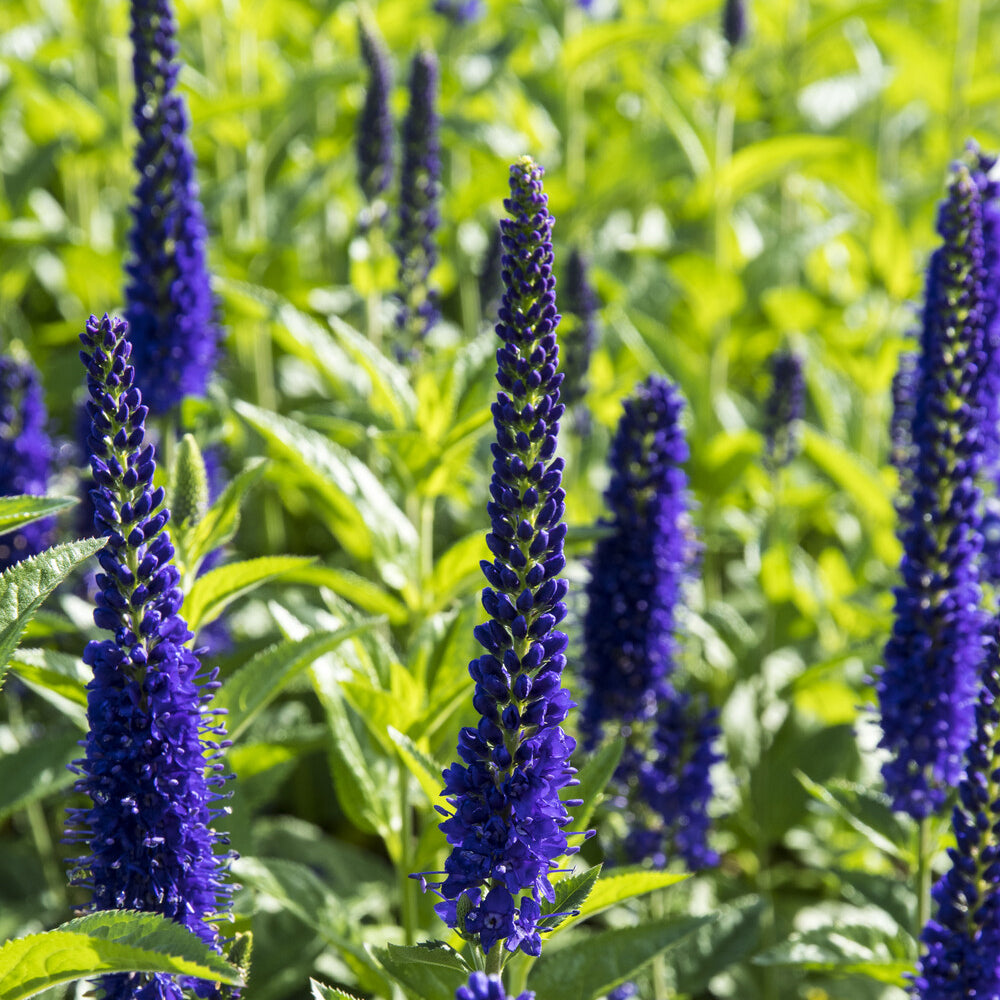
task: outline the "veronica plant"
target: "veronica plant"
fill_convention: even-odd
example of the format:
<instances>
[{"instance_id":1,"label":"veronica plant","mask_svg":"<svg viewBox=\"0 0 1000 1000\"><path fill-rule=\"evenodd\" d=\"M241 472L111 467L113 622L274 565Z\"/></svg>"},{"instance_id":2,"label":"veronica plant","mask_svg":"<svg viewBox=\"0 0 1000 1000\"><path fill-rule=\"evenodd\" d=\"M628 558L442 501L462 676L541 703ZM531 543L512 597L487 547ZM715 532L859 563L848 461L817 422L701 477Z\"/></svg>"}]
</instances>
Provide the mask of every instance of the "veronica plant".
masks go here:
<instances>
[{"instance_id":1,"label":"veronica plant","mask_svg":"<svg viewBox=\"0 0 1000 1000\"><path fill-rule=\"evenodd\" d=\"M588 605L583 624L585 646L582 673L588 692L580 716L586 746L593 747L607 734L625 740L625 750L616 776L620 794L627 800L631 829L625 847L632 860L650 859L659 866L678 853L691 868L701 868L718 860L707 844L707 806L712 794L710 770L719 757L713 747L719 733L714 714L677 692L668 680L675 670L677 610L694 555L688 508L687 481L683 466L689 455L681 420L684 403L677 389L663 378L653 374L628 398L609 454L612 476L604 498L611 512L610 533L597 543L587 589Z\"/></svg>"},{"instance_id":2,"label":"veronica plant","mask_svg":"<svg viewBox=\"0 0 1000 1000\"><path fill-rule=\"evenodd\" d=\"M399 223L395 248L399 259L399 279L402 304L397 320L406 348L411 347L424 338L437 320L436 294L430 283L430 275L437 259L436 233L439 222L438 207L441 169L436 100L438 70L436 58L430 50L416 53L412 61L409 85L410 104L403 126L403 156L400 183Z\"/></svg>"},{"instance_id":3,"label":"veronica plant","mask_svg":"<svg viewBox=\"0 0 1000 1000\"><path fill-rule=\"evenodd\" d=\"M388 104L392 83L392 74L388 56L374 26L362 20L359 24L359 41L362 59L368 71L368 85L356 132L356 147L359 185L369 207L368 223L381 223L385 212L381 199L392 183L393 171L393 124Z\"/></svg>"},{"instance_id":4,"label":"veronica plant","mask_svg":"<svg viewBox=\"0 0 1000 1000\"><path fill-rule=\"evenodd\" d=\"M990 645L983 683L976 710L976 732L967 752L967 770L958 787L959 801L954 810L952 822L956 843L948 852L952 866L933 888L934 916L925 926L921 938L926 950L920 961L912 993L921 1000L952 1000L959 997L1000 997L1000 807L1000 763L997 740L1000 733L1000 654L994 637Z\"/></svg>"},{"instance_id":5,"label":"veronica plant","mask_svg":"<svg viewBox=\"0 0 1000 1000\"><path fill-rule=\"evenodd\" d=\"M125 322L105 316L100 322L92 316L82 337L91 403L92 432L88 443L94 480L95 527L109 541L98 557L101 565L94 622L112 637L88 643L83 659L94 671L87 689L89 730L76 789L89 797L91 805L71 811L68 835L87 849L76 861L75 880L90 888L92 909L130 909L156 912L177 921L218 951L218 930L212 921L228 907L227 854L219 849L221 838L210 826L219 809L221 727L209 707L216 673L206 673L186 643L192 636L179 612L182 601L169 535L163 530L169 518L162 488L153 489L153 447L144 443L145 406L135 380ZM108 1000L180 1000L182 987L171 977L136 973L105 976L100 984ZM198 995L211 995L209 984L193 983Z\"/></svg>"},{"instance_id":6,"label":"veronica plant","mask_svg":"<svg viewBox=\"0 0 1000 1000\"><path fill-rule=\"evenodd\" d=\"M973 152L955 166L947 196L938 216L938 230L944 241L931 257L912 391L912 419L904 439L910 442L904 477L913 495L900 509L899 535L903 546L900 586L895 589L895 621L877 684L883 733L880 744L889 754L882 771L895 808L921 820L940 808L962 773L963 754L973 731L975 699L983 660L983 633L978 562L982 545L980 473L995 460L997 413L997 297L1000 280L998 253L997 185L986 176L994 161Z\"/></svg>"},{"instance_id":7,"label":"veronica plant","mask_svg":"<svg viewBox=\"0 0 1000 1000\"><path fill-rule=\"evenodd\" d=\"M16 361L8 357L0 357L0 495L44 495L47 491L53 448L46 428L47 416L37 370L29 363ZM0 571L42 551L50 542L53 524L51 517L24 526L0 538Z\"/></svg>"},{"instance_id":8,"label":"veronica plant","mask_svg":"<svg viewBox=\"0 0 1000 1000\"><path fill-rule=\"evenodd\" d=\"M481 17L485 9L482 0L435 0L433 7L434 11L445 16L455 24L460 25L471 23Z\"/></svg>"},{"instance_id":9,"label":"veronica plant","mask_svg":"<svg viewBox=\"0 0 1000 1000\"><path fill-rule=\"evenodd\" d=\"M770 360L771 385L764 412L765 460L769 468L776 470L788 465L796 456L800 448L800 426L805 407L805 387L803 362L801 356L791 349L776 351Z\"/></svg>"},{"instance_id":10,"label":"veronica plant","mask_svg":"<svg viewBox=\"0 0 1000 1000\"><path fill-rule=\"evenodd\" d=\"M131 0L131 32L136 92L132 117L138 133L134 162L138 177L132 208L132 224L129 235L130 259L127 264L126 313L131 333L138 384L153 415L166 414L187 395L203 395L215 365L220 337L206 260L206 232L195 175L195 160L188 134L188 115L185 102L176 89L179 66L176 27L170 0Z\"/></svg>"},{"instance_id":11,"label":"veronica plant","mask_svg":"<svg viewBox=\"0 0 1000 1000\"><path fill-rule=\"evenodd\" d=\"M565 615L564 545L562 460L554 458L560 417L558 356L550 216L542 186L542 169L525 156L511 168L508 218L502 222L504 292L496 330L503 343L497 352L499 393L492 409L497 436L488 509L493 528L485 539L495 559L481 564L488 583L481 598L490 620L475 629L476 638L486 651L468 667L476 684L473 703L481 718L477 727L462 729L457 750L462 761L445 770L445 794L453 811L440 826L452 849L444 867L446 878L435 886L444 899L436 908L446 922L483 948L490 971L500 971L504 949L540 954L540 899L555 900L550 878L561 856L571 853L564 828L570 819L558 792L572 781L569 757L575 743L560 727L572 704L561 682L567 639L556 627Z\"/></svg>"},{"instance_id":12,"label":"veronica plant","mask_svg":"<svg viewBox=\"0 0 1000 1000\"><path fill-rule=\"evenodd\" d=\"M745 41L748 29L748 15L747 8L748 0L725 0L722 16L722 32L731 49L739 46Z\"/></svg>"}]
</instances>

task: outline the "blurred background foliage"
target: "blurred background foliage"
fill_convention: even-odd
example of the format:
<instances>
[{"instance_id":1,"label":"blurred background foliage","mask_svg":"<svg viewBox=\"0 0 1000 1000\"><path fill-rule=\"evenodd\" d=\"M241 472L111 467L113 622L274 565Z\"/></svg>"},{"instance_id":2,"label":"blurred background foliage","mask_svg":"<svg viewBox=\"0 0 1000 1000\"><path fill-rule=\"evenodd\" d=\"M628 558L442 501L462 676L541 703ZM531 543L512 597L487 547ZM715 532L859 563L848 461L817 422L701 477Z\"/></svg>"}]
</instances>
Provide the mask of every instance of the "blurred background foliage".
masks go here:
<instances>
[{"instance_id":1,"label":"blurred background foliage","mask_svg":"<svg viewBox=\"0 0 1000 1000\"><path fill-rule=\"evenodd\" d=\"M894 998L913 957L912 830L889 814L879 788L870 679L887 635L898 553L887 452L891 378L914 317L947 167L970 137L998 149L1000 5L992 0L757 0L746 44L731 52L720 34L720 0L595 0L590 15L565 0L490 1L483 19L458 27L415 0L380 0L372 12L395 60L394 111L405 111L405 65L421 40L439 52L445 174L438 283L445 317L411 372L363 338L366 300L383 294L386 331L391 331L394 263L359 237L353 130L364 95L355 3L320 0L176 0L187 97L226 341L225 361L209 399L186 404L179 425L223 446L230 475L256 454L270 456L233 544L242 557L287 553L319 557L233 609L224 674L270 642L383 614L388 622L281 691L234 750L233 839L246 861L238 918L257 932L254 998L300 996L311 971L360 991L382 989L360 946L382 940L399 899L387 864L400 814L357 815L338 732L351 734L376 789L391 787L398 748L386 734L391 725L443 762L452 758L458 722L470 720L468 675L485 519L495 277L484 273L511 161L527 151L545 166L560 263L576 245L589 257L601 303L601 343L592 362L589 435L565 423L572 580L581 583L606 480L604 454L624 396L650 370L675 378L689 403L690 476L704 558L685 618L684 672L721 707L728 761L720 770L719 868L676 889L667 905L698 912L729 902L730 938L703 943L668 970L681 994L702 998ZM61 491L73 493L74 400L83 393L75 343L87 314L119 311L132 174L131 57L125 0L6 0L0 7L0 330L5 350L27 351L41 368L54 424L65 440ZM0 931L8 935L55 922L79 901L61 889L62 744L45 786L0 793ZM764 471L760 429L769 355L786 343L805 355L809 398L802 456L778 477ZM65 706L26 683L7 692L0 767L73 731ZM35 643L76 657L87 605L70 596L32 631ZM431 869L442 840L426 818L416 854L402 859ZM425 899L418 915L425 934L442 934ZM580 587L567 631L577 642Z\"/></svg>"}]
</instances>

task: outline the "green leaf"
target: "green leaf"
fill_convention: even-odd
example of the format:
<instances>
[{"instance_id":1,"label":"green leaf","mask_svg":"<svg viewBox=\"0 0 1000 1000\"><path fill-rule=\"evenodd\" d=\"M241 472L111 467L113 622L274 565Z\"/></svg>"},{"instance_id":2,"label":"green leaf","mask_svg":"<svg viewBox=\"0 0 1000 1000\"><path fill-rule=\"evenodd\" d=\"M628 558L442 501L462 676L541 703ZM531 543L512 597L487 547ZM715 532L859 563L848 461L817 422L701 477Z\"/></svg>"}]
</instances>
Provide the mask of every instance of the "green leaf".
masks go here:
<instances>
[{"instance_id":1,"label":"green leaf","mask_svg":"<svg viewBox=\"0 0 1000 1000\"><path fill-rule=\"evenodd\" d=\"M27 624L47 597L74 568L85 561L104 546L105 538L93 538L58 545L8 568L0 577L0 686L2 684L7 665Z\"/></svg>"},{"instance_id":2,"label":"green leaf","mask_svg":"<svg viewBox=\"0 0 1000 1000\"><path fill-rule=\"evenodd\" d=\"M310 977L311 994L314 1000L360 1000L354 995L318 982Z\"/></svg>"},{"instance_id":3,"label":"green leaf","mask_svg":"<svg viewBox=\"0 0 1000 1000\"><path fill-rule=\"evenodd\" d=\"M253 720L280 692L291 680L309 667L319 657L333 650L343 642L371 627L373 622L368 621L355 624L330 632L314 632L299 640L283 640L260 652L226 680L215 699L219 707L227 710L226 725L229 739L237 741Z\"/></svg>"},{"instance_id":4,"label":"green leaf","mask_svg":"<svg viewBox=\"0 0 1000 1000\"><path fill-rule=\"evenodd\" d=\"M290 570L300 568L312 562L312 558L292 556L266 556L221 566L207 573L195 582L185 599L182 611L192 632L196 633L199 629L217 618L229 604L250 591Z\"/></svg>"},{"instance_id":5,"label":"green leaf","mask_svg":"<svg viewBox=\"0 0 1000 1000\"><path fill-rule=\"evenodd\" d=\"M13 753L0 755L0 823L13 813L56 792L69 787L75 779L69 768L70 763L82 754L78 732L67 734L50 733L40 740L22 747Z\"/></svg>"},{"instance_id":6,"label":"green leaf","mask_svg":"<svg viewBox=\"0 0 1000 1000\"><path fill-rule=\"evenodd\" d=\"M622 740L612 740L601 746L596 753L588 757L576 776L579 784L567 787L561 794L562 799L580 799L584 803L580 806L571 807L569 811L573 818L572 829L581 833L585 831L621 758L624 746Z\"/></svg>"},{"instance_id":7,"label":"green leaf","mask_svg":"<svg viewBox=\"0 0 1000 1000\"><path fill-rule=\"evenodd\" d=\"M543 899L541 906L543 917L548 914L569 914L570 916L541 922L543 926L555 928L577 913L586 900L600 876L602 867L600 864L581 872L572 874L553 884L555 899L552 903Z\"/></svg>"},{"instance_id":8,"label":"green leaf","mask_svg":"<svg viewBox=\"0 0 1000 1000\"><path fill-rule=\"evenodd\" d=\"M629 869L616 869L600 878L586 900L574 922L583 920L621 902L672 886L689 878L689 874L675 873L636 868Z\"/></svg>"},{"instance_id":9,"label":"green leaf","mask_svg":"<svg viewBox=\"0 0 1000 1000\"><path fill-rule=\"evenodd\" d=\"M907 830L903 822L892 810L888 797L873 790L847 782L831 782L825 787L814 781L801 771L795 771L795 776L810 795L837 813L882 852L911 866L915 860L912 853L905 845L913 841L913 833Z\"/></svg>"},{"instance_id":10,"label":"green leaf","mask_svg":"<svg viewBox=\"0 0 1000 1000\"><path fill-rule=\"evenodd\" d=\"M761 918L765 908L763 903L757 896L749 896L719 908L715 921L697 930L671 958L678 994L696 996L702 994L714 976L757 951L761 935Z\"/></svg>"},{"instance_id":11,"label":"green leaf","mask_svg":"<svg viewBox=\"0 0 1000 1000\"><path fill-rule=\"evenodd\" d=\"M296 472L312 484L327 504L335 522L332 527L342 546L359 559L377 558L385 575L386 567L394 573L393 585L404 586L406 579L412 579L418 545L418 536L415 528L387 492L379 480L363 462L319 433L289 418L261 409L243 401L234 403L237 412L277 451L291 461Z\"/></svg>"},{"instance_id":12,"label":"green leaf","mask_svg":"<svg viewBox=\"0 0 1000 1000\"><path fill-rule=\"evenodd\" d=\"M10 668L26 684L42 697L53 704L79 728L85 731L88 727L86 712L86 686L92 674L79 658L52 650L20 647L11 657Z\"/></svg>"},{"instance_id":13,"label":"green leaf","mask_svg":"<svg viewBox=\"0 0 1000 1000\"><path fill-rule=\"evenodd\" d=\"M267 465L265 459L255 459L228 484L219 498L211 505L191 532L186 534L184 540L184 552L189 571L198 566L208 553L231 540L239 527L241 505L247 493L261 477Z\"/></svg>"},{"instance_id":14,"label":"green leaf","mask_svg":"<svg viewBox=\"0 0 1000 1000\"><path fill-rule=\"evenodd\" d=\"M374 614L385 615L391 625L405 624L411 615L405 605L377 584L349 570L324 566L311 565L289 572L286 576L286 582L318 587L325 587L362 610Z\"/></svg>"},{"instance_id":15,"label":"green leaf","mask_svg":"<svg viewBox=\"0 0 1000 1000\"><path fill-rule=\"evenodd\" d=\"M420 749L410 738L390 725L388 729L389 737L397 747L401 759L409 771L416 779L432 805L441 798L444 782L442 774L444 767L429 754Z\"/></svg>"},{"instance_id":16,"label":"green leaf","mask_svg":"<svg viewBox=\"0 0 1000 1000\"><path fill-rule=\"evenodd\" d=\"M26 495L0 496L0 535L57 513L73 505L78 501L72 498L30 496Z\"/></svg>"},{"instance_id":17,"label":"green leaf","mask_svg":"<svg viewBox=\"0 0 1000 1000\"><path fill-rule=\"evenodd\" d=\"M180 925L159 915L126 911L101 911L69 922L51 931L10 941L0 948L0 1000L23 1000L53 986L96 975L119 972L154 972L195 977L203 980L237 986L244 985L239 972L206 946L199 938Z\"/></svg>"},{"instance_id":18,"label":"green leaf","mask_svg":"<svg viewBox=\"0 0 1000 1000\"><path fill-rule=\"evenodd\" d=\"M384 968L405 988L413 991L423 1000L453 1000L457 989L467 982L471 969L455 950L442 942L436 941L413 946L401 946L390 944L383 948L373 948L372 952Z\"/></svg>"},{"instance_id":19,"label":"green leaf","mask_svg":"<svg viewBox=\"0 0 1000 1000\"><path fill-rule=\"evenodd\" d=\"M610 930L592 935L556 951L543 951L529 973L528 987L545 1000L594 1000L633 976L649 961L687 941L694 933L714 920L714 915L681 919L669 918L627 928Z\"/></svg>"}]
</instances>

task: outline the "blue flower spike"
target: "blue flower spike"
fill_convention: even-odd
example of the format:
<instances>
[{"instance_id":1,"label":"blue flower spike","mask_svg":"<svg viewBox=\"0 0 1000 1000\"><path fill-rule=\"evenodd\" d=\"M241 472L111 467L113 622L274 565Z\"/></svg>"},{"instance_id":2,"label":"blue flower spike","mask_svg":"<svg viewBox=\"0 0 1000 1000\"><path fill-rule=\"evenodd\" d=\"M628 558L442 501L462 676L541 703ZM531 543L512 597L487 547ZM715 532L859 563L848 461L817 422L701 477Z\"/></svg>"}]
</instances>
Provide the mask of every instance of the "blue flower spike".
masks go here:
<instances>
[{"instance_id":1,"label":"blue flower spike","mask_svg":"<svg viewBox=\"0 0 1000 1000\"><path fill-rule=\"evenodd\" d=\"M553 223L542 186L542 169L526 156L513 165L502 227L504 292L496 331L502 343L497 353L499 393L492 409L497 436L488 509L493 528L485 539L495 559L481 564L488 583L481 600L490 619L474 631L485 652L468 667L476 684L473 704L481 717L478 726L462 729L457 750L461 759L445 772L445 795L453 811L441 825L452 849L445 865L445 880L433 886L445 900L436 907L441 916L488 952L496 945L538 956L541 946L541 899L555 900L550 878L562 856L573 852L564 829L570 820L559 790L574 782L569 759L575 743L560 727L573 703L561 680L568 638L556 628L566 615L563 544L565 536L562 460L555 457L560 417L558 355L551 233Z\"/></svg>"},{"instance_id":2,"label":"blue flower spike","mask_svg":"<svg viewBox=\"0 0 1000 1000\"><path fill-rule=\"evenodd\" d=\"M178 922L216 950L221 950L215 920L227 912L231 890L225 879L230 856L210 822L221 813L223 729L209 703L218 682L186 645L192 636L179 612L182 599L169 536L164 529L169 517L162 488L153 489L154 460L152 446L144 443L147 411L135 382L126 323L106 316L88 321L81 356L87 369L92 429L88 443L94 480L95 528L109 541L101 552L95 624L113 637L87 643L83 659L94 672L87 688L89 730L83 759L76 762L77 790L90 798L90 805L70 811L68 837L85 845L86 853L75 861L74 881L89 888L94 910L132 909L159 913ZM104 976L99 982L107 1000L181 1000L183 985L167 975L134 973ZM182 982L201 996L213 996L214 987L196 980Z\"/></svg>"}]
</instances>

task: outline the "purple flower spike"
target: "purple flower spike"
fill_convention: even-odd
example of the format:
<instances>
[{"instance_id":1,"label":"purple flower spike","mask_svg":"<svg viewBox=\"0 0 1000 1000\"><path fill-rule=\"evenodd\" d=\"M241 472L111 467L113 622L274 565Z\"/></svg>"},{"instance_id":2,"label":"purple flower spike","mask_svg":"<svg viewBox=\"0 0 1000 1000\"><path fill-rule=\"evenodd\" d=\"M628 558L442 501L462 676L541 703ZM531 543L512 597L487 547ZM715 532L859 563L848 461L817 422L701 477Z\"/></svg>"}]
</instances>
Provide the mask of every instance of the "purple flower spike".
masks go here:
<instances>
[{"instance_id":1,"label":"purple flower spike","mask_svg":"<svg viewBox=\"0 0 1000 1000\"><path fill-rule=\"evenodd\" d=\"M7 357L0 357L0 495L44 495L47 489L53 450L46 428L47 416L37 372L30 363L21 363ZM50 544L54 520L46 517L0 537L0 571L40 552Z\"/></svg>"},{"instance_id":2,"label":"purple flower spike","mask_svg":"<svg viewBox=\"0 0 1000 1000\"><path fill-rule=\"evenodd\" d=\"M1000 998L1000 799L996 785L996 740L1000 725L1000 658L994 636L987 654L988 661L976 710L976 732L967 752L967 771L958 785L958 802L951 817L957 845L948 851L952 866L932 890L935 911L920 937L926 949L914 978L913 996L919 1000L950 1000L961 997Z\"/></svg>"},{"instance_id":3,"label":"purple flower spike","mask_svg":"<svg viewBox=\"0 0 1000 1000\"><path fill-rule=\"evenodd\" d=\"M745 41L748 30L748 15L747 8L748 0L725 0L722 19L722 28L724 37L732 49L739 46Z\"/></svg>"},{"instance_id":4,"label":"purple flower spike","mask_svg":"<svg viewBox=\"0 0 1000 1000\"><path fill-rule=\"evenodd\" d=\"M153 447L143 443L146 409L136 386L125 322L107 317L88 321L81 356L87 368L92 432L88 442L94 479L95 528L109 541L98 557L101 566L95 623L114 637L88 643L83 658L95 673L87 688L89 729L83 759L76 762L77 790L89 796L92 805L71 811L68 836L86 846L88 853L75 861L74 881L91 888L93 909L133 909L159 913L181 924L219 951L218 931L210 921L228 908L230 889L225 880L229 861L209 823L219 814L222 730L208 704L217 685L215 672L204 673L196 656L184 645L192 636L179 612L182 601L169 535L163 530L168 518L162 488L153 489ZM103 976L100 986L109 1000L181 1000L183 984L205 997L213 994L209 983L177 981L170 976L134 973Z\"/></svg>"},{"instance_id":5,"label":"purple flower spike","mask_svg":"<svg viewBox=\"0 0 1000 1000\"><path fill-rule=\"evenodd\" d=\"M696 552L688 509L687 479L683 469L689 453L681 422L684 403L676 388L660 376L651 375L627 401L610 452L612 476L606 495L612 532L596 545L587 593L588 605L583 624L585 647L582 673L588 692L581 714L581 731L589 748L610 732L625 740L625 750L615 780L630 813L631 833L624 847L631 860L651 860L659 867L678 854L692 870L715 864L718 856L706 846L709 826L707 807L712 795L710 768L720 759L713 746L720 735L714 714L674 689L668 680L675 670L677 607Z\"/></svg>"},{"instance_id":6,"label":"purple flower spike","mask_svg":"<svg viewBox=\"0 0 1000 1000\"><path fill-rule=\"evenodd\" d=\"M983 545L982 494L976 480L996 461L998 247L997 185L987 175L994 161L972 150L954 169L947 198L941 207L937 228L944 241L931 258L915 369L903 377L913 385L900 388L896 436L904 453L899 460L905 471L901 479L912 495L899 506L899 534L902 544L901 585L895 589L895 622L877 682L883 733L880 746L891 754L881 769L895 808L920 820L938 810L963 773L963 755L974 727L974 702L983 662L984 616L980 609L980 555Z\"/></svg>"},{"instance_id":7,"label":"purple flower spike","mask_svg":"<svg viewBox=\"0 0 1000 1000\"><path fill-rule=\"evenodd\" d=\"M132 117L139 136L133 161L138 175L129 237L130 259L127 265L126 310L139 386L153 415L166 414L186 396L203 396L216 362L220 338L206 260L206 229L195 176L195 160L188 134L188 115L184 99L175 91L179 69L176 25L169 0L131 0L134 78L137 85Z\"/></svg>"},{"instance_id":8,"label":"purple flower spike","mask_svg":"<svg viewBox=\"0 0 1000 1000\"><path fill-rule=\"evenodd\" d=\"M800 355L791 350L776 351L771 360L771 390L765 405L765 463L773 470L786 466L795 458L800 449L800 425L805 409L805 386L803 361Z\"/></svg>"},{"instance_id":9,"label":"purple flower spike","mask_svg":"<svg viewBox=\"0 0 1000 1000\"><path fill-rule=\"evenodd\" d=\"M589 268L586 261L577 248L570 253L567 265L565 286L561 297L565 313L572 318L571 324L564 323L560 339L565 380L562 390L563 401L568 409L583 401L588 388L587 377L591 357L597 341L596 312L600 304L589 280Z\"/></svg>"},{"instance_id":10,"label":"purple flower spike","mask_svg":"<svg viewBox=\"0 0 1000 1000\"><path fill-rule=\"evenodd\" d=\"M494 974L488 975L482 972L476 971L471 974L467 985L459 987L456 993L456 1000L515 1000L511 995L508 999L508 995L505 991L500 977ZM518 995L517 1000L534 1000L535 994L529 990Z\"/></svg>"},{"instance_id":11,"label":"purple flower spike","mask_svg":"<svg viewBox=\"0 0 1000 1000\"><path fill-rule=\"evenodd\" d=\"M429 51L423 51L414 56L411 67L409 111L403 125L403 157L400 188L399 224L396 249L399 260L399 280L403 302L397 320L407 346L411 347L425 337L437 320L436 292L429 284L430 274L437 260L436 232L439 224L438 206L441 170L437 112L435 108L438 72L436 57Z\"/></svg>"},{"instance_id":12,"label":"purple flower spike","mask_svg":"<svg viewBox=\"0 0 1000 1000\"><path fill-rule=\"evenodd\" d=\"M359 25L359 40L362 59L368 71L368 85L362 110L357 125L356 144L359 185L372 213L371 221L380 222L385 208L376 205L391 185L393 173L393 124L389 109L389 97L392 86L392 73L387 52L373 25L362 21Z\"/></svg>"},{"instance_id":13,"label":"purple flower spike","mask_svg":"<svg viewBox=\"0 0 1000 1000\"><path fill-rule=\"evenodd\" d=\"M503 343L497 352L499 392L492 409L497 435L488 509L493 528L485 539L495 559L481 564L488 582L481 599L490 619L474 631L485 652L468 667L476 685L473 703L481 718L478 727L462 729L457 750L462 761L445 771L445 794L454 812L440 826L453 850L445 864L446 879L435 887L445 900L436 907L443 918L488 951L498 942L531 955L540 954L540 898L555 899L549 877L561 856L571 852L564 829L570 818L558 794L573 778L568 759L575 744L560 727L573 703L561 683L567 637L555 628L565 617L566 582L559 575L564 566L564 493L560 485L563 461L554 457L560 417L558 359L550 216L542 186L542 169L525 156L511 168L511 197L504 202L502 275L505 289L496 330Z\"/></svg>"}]
</instances>

